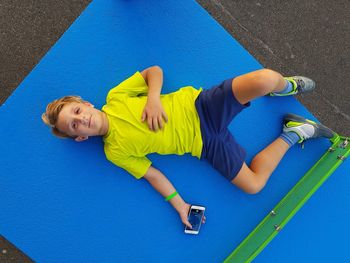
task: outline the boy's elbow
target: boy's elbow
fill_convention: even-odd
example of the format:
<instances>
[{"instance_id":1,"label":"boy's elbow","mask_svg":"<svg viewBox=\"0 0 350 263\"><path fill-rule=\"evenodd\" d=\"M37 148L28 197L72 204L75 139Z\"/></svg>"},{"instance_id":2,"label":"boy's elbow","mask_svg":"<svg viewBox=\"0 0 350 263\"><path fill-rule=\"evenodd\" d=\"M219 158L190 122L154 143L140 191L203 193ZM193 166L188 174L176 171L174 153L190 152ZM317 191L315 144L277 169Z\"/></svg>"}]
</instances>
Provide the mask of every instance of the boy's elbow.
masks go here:
<instances>
[{"instance_id":1,"label":"boy's elbow","mask_svg":"<svg viewBox=\"0 0 350 263\"><path fill-rule=\"evenodd\" d=\"M243 191L251 195L254 195L260 193L261 191L265 186L266 182L262 182L260 183L255 183L247 187L246 187L242 190L245 190Z\"/></svg>"},{"instance_id":2,"label":"boy's elbow","mask_svg":"<svg viewBox=\"0 0 350 263\"><path fill-rule=\"evenodd\" d=\"M158 71L163 72L162 68L158 65L155 65L150 68Z\"/></svg>"}]
</instances>

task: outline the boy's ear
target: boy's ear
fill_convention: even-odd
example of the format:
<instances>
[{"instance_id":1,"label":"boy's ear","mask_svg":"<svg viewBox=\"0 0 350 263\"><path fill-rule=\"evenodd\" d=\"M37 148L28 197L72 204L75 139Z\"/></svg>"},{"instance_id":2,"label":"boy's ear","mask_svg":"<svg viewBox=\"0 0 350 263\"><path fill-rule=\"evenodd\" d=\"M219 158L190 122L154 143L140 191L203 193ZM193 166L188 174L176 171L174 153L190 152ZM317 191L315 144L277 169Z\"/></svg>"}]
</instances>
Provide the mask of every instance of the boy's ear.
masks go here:
<instances>
[{"instance_id":1,"label":"boy's ear","mask_svg":"<svg viewBox=\"0 0 350 263\"><path fill-rule=\"evenodd\" d=\"M88 139L88 136L79 136L74 139L76 142L80 142L84 141Z\"/></svg>"}]
</instances>

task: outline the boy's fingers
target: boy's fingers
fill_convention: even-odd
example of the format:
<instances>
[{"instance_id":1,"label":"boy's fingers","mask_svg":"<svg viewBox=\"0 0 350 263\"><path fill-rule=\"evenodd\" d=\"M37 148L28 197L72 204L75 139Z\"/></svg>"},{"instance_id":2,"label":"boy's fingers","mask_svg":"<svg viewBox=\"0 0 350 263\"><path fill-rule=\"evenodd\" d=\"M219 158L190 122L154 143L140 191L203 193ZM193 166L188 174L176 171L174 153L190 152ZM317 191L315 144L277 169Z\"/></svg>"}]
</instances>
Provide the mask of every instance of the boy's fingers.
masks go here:
<instances>
[{"instance_id":1,"label":"boy's fingers","mask_svg":"<svg viewBox=\"0 0 350 263\"><path fill-rule=\"evenodd\" d=\"M162 117L163 116L164 118L166 117L165 121L167 122L168 120L166 115L158 116L154 117L150 117L146 112L143 112L141 119L142 122L147 118L149 129L153 131L156 131L160 129L163 129L164 125L164 123Z\"/></svg>"},{"instance_id":2,"label":"boy's fingers","mask_svg":"<svg viewBox=\"0 0 350 263\"><path fill-rule=\"evenodd\" d=\"M157 118L153 118L153 130L156 131L158 130L158 122Z\"/></svg>"},{"instance_id":3,"label":"boy's fingers","mask_svg":"<svg viewBox=\"0 0 350 263\"><path fill-rule=\"evenodd\" d=\"M146 113L147 112L143 111L141 119L142 122L144 122L146 118Z\"/></svg>"},{"instance_id":4,"label":"boy's fingers","mask_svg":"<svg viewBox=\"0 0 350 263\"><path fill-rule=\"evenodd\" d=\"M153 129L152 119L150 118L147 119L148 125L150 130L154 130Z\"/></svg>"},{"instance_id":5,"label":"boy's fingers","mask_svg":"<svg viewBox=\"0 0 350 263\"><path fill-rule=\"evenodd\" d=\"M187 216L181 215L181 219L183 223L184 224L191 229L192 229L192 226L187 218Z\"/></svg>"},{"instance_id":6,"label":"boy's fingers","mask_svg":"<svg viewBox=\"0 0 350 263\"><path fill-rule=\"evenodd\" d=\"M166 113L164 112L163 111L162 115L166 123L167 121L168 123L168 118Z\"/></svg>"},{"instance_id":7,"label":"boy's fingers","mask_svg":"<svg viewBox=\"0 0 350 263\"><path fill-rule=\"evenodd\" d=\"M185 225L191 229L192 229L192 225L188 222L190 221L185 221Z\"/></svg>"},{"instance_id":8,"label":"boy's fingers","mask_svg":"<svg viewBox=\"0 0 350 263\"><path fill-rule=\"evenodd\" d=\"M158 122L160 130L161 129L163 129L163 121L161 117L158 117Z\"/></svg>"}]
</instances>

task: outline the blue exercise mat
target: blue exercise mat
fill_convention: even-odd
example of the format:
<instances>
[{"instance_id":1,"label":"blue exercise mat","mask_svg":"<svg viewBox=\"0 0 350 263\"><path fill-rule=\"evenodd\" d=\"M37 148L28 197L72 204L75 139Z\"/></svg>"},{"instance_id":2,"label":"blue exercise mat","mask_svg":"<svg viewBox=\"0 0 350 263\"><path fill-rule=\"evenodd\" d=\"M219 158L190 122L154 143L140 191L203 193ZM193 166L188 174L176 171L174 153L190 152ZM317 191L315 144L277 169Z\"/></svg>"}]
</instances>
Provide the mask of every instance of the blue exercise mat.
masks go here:
<instances>
[{"instance_id":1,"label":"blue exercise mat","mask_svg":"<svg viewBox=\"0 0 350 263\"><path fill-rule=\"evenodd\" d=\"M58 139L52 136L41 120L41 114L50 100L69 94L78 94L100 108L104 104L107 91L138 70L154 65L160 65L164 71L164 94L187 85L209 88L227 78L261 68L260 64L245 50L194 1L133 1L97 0L92 2L77 20L47 54L0 109L0 148L1 154L0 177L0 233L37 262L222 262L322 155L331 143L324 139L306 142L304 150L297 146L290 150L263 191L256 195L247 195L229 183L206 163L190 156L165 156L151 155L150 159L169 179L187 202L206 206L207 221L198 236L184 235L182 224L175 210L144 180L138 181L105 159L101 137L81 143ZM349 262L347 239L350 234L348 223L350 216L350 194L349 163L345 162L266 249L256 258L256 262ZM291 112L315 119L304 107L293 98L264 97L253 102L251 107L240 114L230 126L231 131L248 152L248 160L280 134L283 114Z\"/></svg>"}]
</instances>

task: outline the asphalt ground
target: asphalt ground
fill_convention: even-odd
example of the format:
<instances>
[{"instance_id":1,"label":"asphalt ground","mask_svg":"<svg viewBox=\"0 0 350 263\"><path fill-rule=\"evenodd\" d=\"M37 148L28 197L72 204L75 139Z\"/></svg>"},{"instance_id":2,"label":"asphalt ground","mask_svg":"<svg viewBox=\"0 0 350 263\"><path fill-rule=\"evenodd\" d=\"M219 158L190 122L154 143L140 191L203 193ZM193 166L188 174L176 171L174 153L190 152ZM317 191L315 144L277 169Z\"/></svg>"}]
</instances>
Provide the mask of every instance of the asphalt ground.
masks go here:
<instances>
[{"instance_id":1,"label":"asphalt ground","mask_svg":"<svg viewBox=\"0 0 350 263\"><path fill-rule=\"evenodd\" d=\"M300 0L284 1L271 0L251 1L237 0L233 1L225 0L197 0L209 13L265 67L276 70L285 75L305 75L314 79L318 86L312 94L296 96L298 100L324 124L340 134L350 136L350 90L347 78L350 74L350 1L346 0L312 0L304 1ZM0 0L0 102L1 106L47 52L87 6L92 0L28 0L24 1L6 0ZM17 262L33 262L30 258L25 255L13 245L0 235L0 262L12 263Z\"/></svg>"},{"instance_id":2,"label":"asphalt ground","mask_svg":"<svg viewBox=\"0 0 350 263\"><path fill-rule=\"evenodd\" d=\"M350 136L350 86L348 82L350 71L350 0L310 0L306 1L302 0L283 1L273 0L257 0L251 1L237 0L233 1L225 0L197 0L236 40L237 40L265 67L280 71L284 76L297 75L309 76L316 81L316 90L311 94L297 96L298 100L325 125L344 136Z\"/></svg>"}]
</instances>

